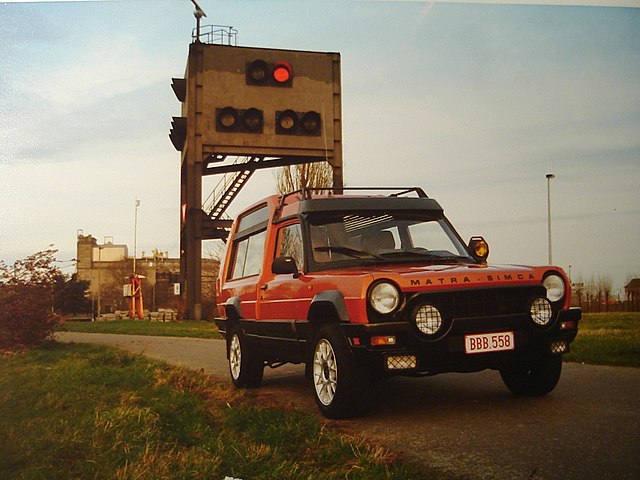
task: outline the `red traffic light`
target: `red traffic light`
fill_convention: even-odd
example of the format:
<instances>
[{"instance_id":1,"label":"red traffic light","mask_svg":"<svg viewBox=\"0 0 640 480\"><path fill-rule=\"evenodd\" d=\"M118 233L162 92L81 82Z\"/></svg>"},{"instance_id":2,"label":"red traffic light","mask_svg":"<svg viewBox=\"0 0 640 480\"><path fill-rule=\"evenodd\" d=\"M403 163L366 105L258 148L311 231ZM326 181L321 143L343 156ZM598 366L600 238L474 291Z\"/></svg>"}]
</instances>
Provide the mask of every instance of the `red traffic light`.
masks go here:
<instances>
[{"instance_id":1,"label":"red traffic light","mask_svg":"<svg viewBox=\"0 0 640 480\"><path fill-rule=\"evenodd\" d=\"M288 82L292 77L292 71L291 67L288 63L284 62L278 62L273 69L272 76L274 81L279 84L284 84Z\"/></svg>"}]
</instances>

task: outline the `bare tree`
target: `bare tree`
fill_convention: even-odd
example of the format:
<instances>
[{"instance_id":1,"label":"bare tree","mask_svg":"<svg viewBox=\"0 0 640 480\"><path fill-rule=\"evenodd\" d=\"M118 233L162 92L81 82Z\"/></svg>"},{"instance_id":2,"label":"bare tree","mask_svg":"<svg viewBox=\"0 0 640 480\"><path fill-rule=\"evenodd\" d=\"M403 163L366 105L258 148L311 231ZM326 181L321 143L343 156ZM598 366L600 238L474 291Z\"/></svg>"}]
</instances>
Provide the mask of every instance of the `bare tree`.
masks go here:
<instances>
[{"instance_id":1,"label":"bare tree","mask_svg":"<svg viewBox=\"0 0 640 480\"><path fill-rule=\"evenodd\" d=\"M592 312L596 311L593 304L597 304L598 286L597 288L596 280L592 274L591 277L587 280L585 284L586 300L587 311Z\"/></svg>"},{"instance_id":2,"label":"bare tree","mask_svg":"<svg viewBox=\"0 0 640 480\"><path fill-rule=\"evenodd\" d=\"M277 178L276 189L278 194L282 195L296 191L306 187L324 188L332 186L333 174L331 166L326 162L315 162L283 167L277 173Z\"/></svg>"},{"instance_id":3,"label":"bare tree","mask_svg":"<svg viewBox=\"0 0 640 480\"><path fill-rule=\"evenodd\" d=\"M610 276L605 275L601 274L598 282L600 286L601 291L604 297L605 307L605 311L609 313L609 303L611 295L612 287L612 280Z\"/></svg>"}]
</instances>

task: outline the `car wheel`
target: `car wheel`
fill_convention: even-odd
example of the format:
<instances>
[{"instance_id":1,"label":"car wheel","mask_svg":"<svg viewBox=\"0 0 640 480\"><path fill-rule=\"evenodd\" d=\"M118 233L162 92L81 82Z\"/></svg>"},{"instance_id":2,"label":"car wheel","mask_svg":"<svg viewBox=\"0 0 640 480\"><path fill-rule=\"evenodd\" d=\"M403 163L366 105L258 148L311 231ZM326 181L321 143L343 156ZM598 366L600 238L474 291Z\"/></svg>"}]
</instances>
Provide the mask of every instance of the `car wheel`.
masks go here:
<instances>
[{"instance_id":1,"label":"car wheel","mask_svg":"<svg viewBox=\"0 0 640 480\"><path fill-rule=\"evenodd\" d=\"M368 400L365 394L370 385L368 372L363 368L358 366L349 348L345 338L335 325L328 325L321 328L315 338L311 369L314 396L316 403L323 414L329 418L343 418L353 416L363 412Z\"/></svg>"},{"instance_id":2,"label":"car wheel","mask_svg":"<svg viewBox=\"0 0 640 480\"><path fill-rule=\"evenodd\" d=\"M232 381L235 386L240 388L247 387L259 387L262 381L264 369L264 362L254 354L248 346L245 337L240 332L232 331L228 343L228 353L229 369Z\"/></svg>"},{"instance_id":3,"label":"car wheel","mask_svg":"<svg viewBox=\"0 0 640 480\"><path fill-rule=\"evenodd\" d=\"M546 356L537 360L514 366L507 367L500 370L500 374L504 383L507 387L514 395L531 397L544 395L552 391L558 383L561 374L562 366L562 356L558 355L556 356Z\"/></svg>"}]
</instances>

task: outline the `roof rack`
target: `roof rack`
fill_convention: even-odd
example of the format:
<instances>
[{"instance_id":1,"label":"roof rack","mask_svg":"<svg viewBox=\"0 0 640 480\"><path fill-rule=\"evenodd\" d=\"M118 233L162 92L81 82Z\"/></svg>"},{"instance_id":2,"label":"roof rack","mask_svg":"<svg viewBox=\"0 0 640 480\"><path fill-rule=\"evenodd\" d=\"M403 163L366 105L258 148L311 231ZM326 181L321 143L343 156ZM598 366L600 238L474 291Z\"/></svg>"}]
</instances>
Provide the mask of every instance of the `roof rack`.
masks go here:
<instances>
[{"instance_id":1,"label":"roof rack","mask_svg":"<svg viewBox=\"0 0 640 480\"><path fill-rule=\"evenodd\" d=\"M301 200L309 200L313 198L314 192L319 195L328 193L330 195L335 194L340 195L347 191L374 192L394 192L387 195L389 197L400 197L414 193L419 198L429 198L422 188L418 187L344 187L340 188L328 187L303 187L303 188L280 196L278 205L274 215L274 223L280 219L280 215L288 197L295 195L299 195Z\"/></svg>"},{"instance_id":2,"label":"roof rack","mask_svg":"<svg viewBox=\"0 0 640 480\"><path fill-rule=\"evenodd\" d=\"M284 195L283 198L294 194L300 194L303 200L312 198L314 192L318 192L321 194L327 192L330 194L341 194L346 191L359 191L364 192L368 191L387 192L394 192L387 195L390 197L398 197L413 193L414 193L421 198L429 198L422 188L418 187L342 187L338 188L328 187L305 187L300 190Z\"/></svg>"}]
</instances>

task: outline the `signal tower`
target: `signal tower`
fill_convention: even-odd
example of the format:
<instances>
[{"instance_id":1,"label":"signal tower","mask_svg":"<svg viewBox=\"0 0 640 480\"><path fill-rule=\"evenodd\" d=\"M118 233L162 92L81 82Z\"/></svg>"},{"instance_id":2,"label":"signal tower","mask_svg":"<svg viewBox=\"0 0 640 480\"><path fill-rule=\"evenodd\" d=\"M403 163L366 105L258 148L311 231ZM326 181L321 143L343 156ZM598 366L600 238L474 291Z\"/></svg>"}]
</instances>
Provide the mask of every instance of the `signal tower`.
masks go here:
<instances>
[{"instance_id":1,"label":"signal tower","mask_svg":"<svg viewBox=\"0 0 640 480\"><path fill-rule=\"evenodd\" d=\"M184 78L172 78L172 88L181 105L181 116L173 118L169 137L175 148L181 152L181 193L180 252L183 286L181 293L186 310L182 317L198 320L202 318L201 263L202 239L226 239L232 220L224 215L229 205L256 170L312 162L327 161L333 169L333 187L342 188L342 145L340 55L333 53L231 46L235 31L230 27L205 27L202 32L199 23L189 50ZM225 182L219 194L206 206L202 200L202 176L231 174L231 180ZM213 43L216 38L229 40L229 45Z\"/></svg>"}]
</instances>

